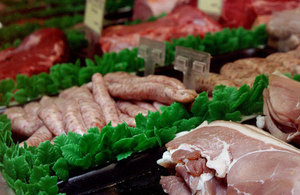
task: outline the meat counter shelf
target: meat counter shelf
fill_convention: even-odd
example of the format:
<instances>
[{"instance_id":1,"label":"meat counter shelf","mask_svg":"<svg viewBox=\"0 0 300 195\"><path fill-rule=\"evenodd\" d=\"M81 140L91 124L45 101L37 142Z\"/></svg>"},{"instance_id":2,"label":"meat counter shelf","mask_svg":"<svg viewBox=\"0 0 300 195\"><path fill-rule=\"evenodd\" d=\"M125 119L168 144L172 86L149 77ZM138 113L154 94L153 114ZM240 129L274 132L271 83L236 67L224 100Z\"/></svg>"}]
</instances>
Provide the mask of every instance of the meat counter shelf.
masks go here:
<instances>
[{"instance_id":1,"label":"meat counter shelf","mask_svg":"<svg viewBox=\"0 0 300 195\"><path fill-rule=\"evenodd\" d=\"M90 194L111 194L115 195L122 194L165 194L159 184L160 176L171 174L165 169L157 165L156 161L161 158L162 154L167 148L163 147L161 148L154 148L145 152L139 153L121 161L110 164L102 168L95 170L91 170L87 172L70 178L65 182L62 181L58 182L59 192L69 194L79 195Z\"/></svg>"}]
</instances>

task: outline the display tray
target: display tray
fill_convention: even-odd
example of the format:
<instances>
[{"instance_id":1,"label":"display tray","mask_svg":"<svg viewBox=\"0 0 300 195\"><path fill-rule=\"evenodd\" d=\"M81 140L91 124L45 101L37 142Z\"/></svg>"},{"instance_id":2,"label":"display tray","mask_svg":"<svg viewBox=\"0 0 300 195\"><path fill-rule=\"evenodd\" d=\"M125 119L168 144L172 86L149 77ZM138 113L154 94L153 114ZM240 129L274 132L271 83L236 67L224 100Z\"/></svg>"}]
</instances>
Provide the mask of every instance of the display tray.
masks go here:
<instances>
[{"instance_id":1,"label":"display tray","mask_svg":"<svg viewBox=\"0 0 300 195\"><path fill-rule=\"evenodd\" d=\"M128 158L108 165L95 170L85 171L87 172L76 176L72 176L65 182L62 181L58 182L59 192L69 194L79 195L88 194L144 194L142 195L151 194L164 194L159 182L161 175L169 175L168 170L156 164L156 161L161 158L164 151L167 149L163 147L161 148L155 148L139 153Z\"/></svg>"},{"instance_id":2,"label":"display tray","mask_svg":"<svg viewBox=\"0 0 300 195\"><path fill-rule=\"evenodd\" d=\"M88 170L83 173L78 172L76 176L71 176L66 182L60 181L58 182L59 192L69 194L76 195L97 194L102 195L106 194L115 195L127 194L140 195L140 194L147 195L153 194L157 195L161 195L165 194L159 183L160 177L174 174L173 170L169 170L162 167L157 164L156 161L161 158L166 149L164 146L160 148L154 148L134 155L121 161L113 163L97 169L92 170ZM257 119L253 118L243 122L243 124L249 124L254 125Z\"/></svg>"}]
</instances>

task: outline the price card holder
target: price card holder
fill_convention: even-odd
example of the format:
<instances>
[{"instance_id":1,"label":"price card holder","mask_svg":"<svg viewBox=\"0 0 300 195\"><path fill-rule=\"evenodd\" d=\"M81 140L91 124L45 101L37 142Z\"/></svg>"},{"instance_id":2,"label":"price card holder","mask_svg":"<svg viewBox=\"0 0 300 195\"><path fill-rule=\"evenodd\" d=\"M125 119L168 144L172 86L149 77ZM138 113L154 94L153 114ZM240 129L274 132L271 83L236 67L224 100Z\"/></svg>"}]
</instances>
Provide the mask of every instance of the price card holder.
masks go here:
<instances>
[{"instance_id":1,"label":"price card holder","mask_svg":"<svg viewBox=\"0 0 300 195\"><path fill-rule=\"evenodd\" d=\"M140 40L139 47L138 56L144 59L145 63L144 76L148 76L149 75L154 74L156 64L159 65L164 65L165 61L165 52L166 46L164 42L157 41L145 38L142 37Z\"/></svg>"},{"instance_id":2,"label":"price card holder","mask_svg":"<svg viewBox=\"0 0 300 195\"><path fill-rule=\"evenodd\" d=\"M221 15L222 11L223 0L198 0L198 8L208 14L213 16L218 17Z\"/></svg>"},{"instance_id":3,"label":"price card holder","mask_svg":"<svg viewBox=\"0 0 300 195\"><path fill-rule=\"evenodd\" d=\"M197 51L192 49L179 46L176 47L175 59L175 63L174 68L179 71L183 72L184 75L183 82L186 87L190 89L196 89L196 85L200 78L203 77L208 78L210 67L211 56L209 53Z\"/></svg>"},{"instance_id":4,"label":"price card holder","mask_svg":"<svg viewBox=\"0 0 300 195\"><path fill-rule=\"evenodd\" d=\"M89 42L88 53L88 57L92 58L95 52L95 49L102 32L103 21L105 9L105 0L86 0L85 14L84 16L85 36L88 40Z\"/></svg>"}]
</instances>

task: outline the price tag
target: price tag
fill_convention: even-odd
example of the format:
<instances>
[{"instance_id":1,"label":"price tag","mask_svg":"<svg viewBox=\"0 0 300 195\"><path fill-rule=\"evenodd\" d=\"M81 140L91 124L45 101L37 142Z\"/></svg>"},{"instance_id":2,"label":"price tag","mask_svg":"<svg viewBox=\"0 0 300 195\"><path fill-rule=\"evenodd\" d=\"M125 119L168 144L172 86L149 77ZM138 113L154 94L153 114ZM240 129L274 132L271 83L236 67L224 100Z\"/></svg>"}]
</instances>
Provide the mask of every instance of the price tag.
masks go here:
<instances>
[{"instance_id":1,"label":"price tag","mask_svg":"<svg viewBox=\"0 0 300 195\"><path fill-rule=\"evenodd\" d=\"M149 39L142 37L140 40L139 47L138 56L144 59L145 63L144 75L147 76L153 74L154 74L156 65L164 65L165 61L165 52L166 46L164 42L157 41Z\"/></svg>"},{"instance_id":2,"label":"price tag","mask_svg":"<svg viewBox=\"0 0 300 195\"><path fill-rule=\"evenodd\" d=\"M221 15L223 0L198 0L198 9L199 9L209 14L210 14L214 15L219 16Z\"/></svg>"},{"instance_id":3,"label":"price tag","mask_svg":"<svg viewBox=\"0 0 300 195\"><path fill-rule=\"evenodd\" d=\"M91 58L94 56L95 52L98 42L99 38L101 35L102 31L103 21L105 9L105 0L86 0L85 14L84 16L85 36L88 41L89 41L88 52L88 57Z\"/></svg>"},{"instance_id":4,"label":"price tag","mask_svg":"<svg viewBox=\"0 0 300 195\"><path fill-rule=\"evenodd\" d=\"M102 31L103 22L103 18L105 10L105 0L87 0L86 3L84 19L84 25L92 30L100 36Z\"/></svg>"},{"instance_id":5,"label":"price tag","mask_svg":"<svg viewBox=\"0 0 300 195\"><path fill-rule=\"evenodd\" d=\"M190 89L196 89L196 85L199 80L201 77L208 78L210 67L211 56L209 53L197 51L192 49L179 46L176 47L175 59L175 63L174 68L177 70L182 71L184 75L183 82L186 87Z\"/></svg>"}]
</instances>

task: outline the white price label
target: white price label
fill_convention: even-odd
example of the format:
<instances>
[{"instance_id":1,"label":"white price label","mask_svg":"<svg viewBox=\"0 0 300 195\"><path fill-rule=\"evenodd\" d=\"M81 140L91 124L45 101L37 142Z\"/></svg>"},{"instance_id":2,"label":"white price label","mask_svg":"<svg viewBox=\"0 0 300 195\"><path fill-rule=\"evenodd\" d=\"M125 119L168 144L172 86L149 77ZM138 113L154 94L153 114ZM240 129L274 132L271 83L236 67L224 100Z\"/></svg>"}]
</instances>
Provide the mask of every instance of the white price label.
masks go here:
<instances>
[{"instance_id":1,"label":"white price label","mask_svg":"<svg viewBox=\"0 0 300 195\"><path fill-rule=\"evenodd\" d=\"M86 3L84 19L84 24L89 28L99 35L101 35L103 23L103 19L105 10L105 0L87 0Z\"/></svg>"},{"instance_id":2,"label":"white price label","mask_svg":"<svg viewBox=\"0 0 300 195\"><path fill-rule=\"evenodd\" d=\"M222 7L223 1L221 0L198 0L198 9L199 9L209 14L211 14L215 15L220 16L222 12Z\"/></svg>"}]
</instances>

